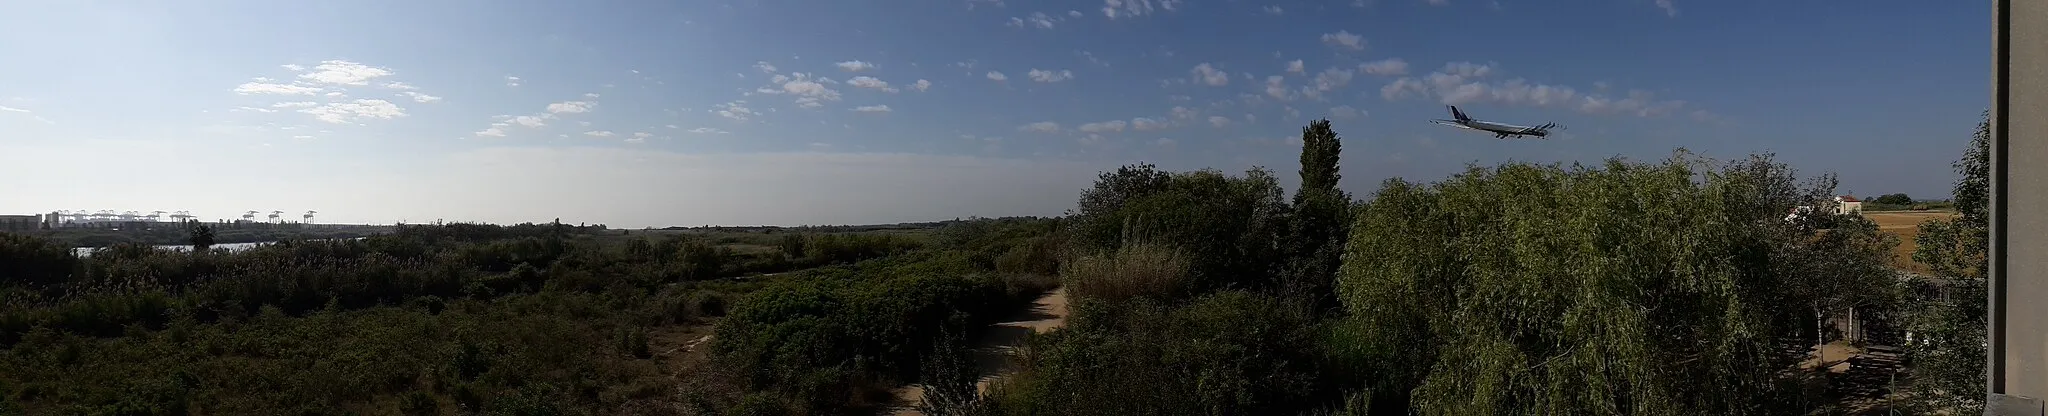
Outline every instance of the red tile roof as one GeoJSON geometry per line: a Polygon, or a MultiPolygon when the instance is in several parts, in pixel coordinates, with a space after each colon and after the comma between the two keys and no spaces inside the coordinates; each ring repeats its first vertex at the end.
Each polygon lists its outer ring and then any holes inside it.
{"type": "Polygon", "coordinates": [[[1837,196],[1843,202],[1862,202],[1854,196],[1843,195],[1845,196],[1837,196]]]}

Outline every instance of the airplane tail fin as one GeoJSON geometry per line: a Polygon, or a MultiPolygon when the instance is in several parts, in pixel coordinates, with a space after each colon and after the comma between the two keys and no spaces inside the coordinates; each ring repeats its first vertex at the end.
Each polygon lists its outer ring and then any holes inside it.
{"type": "Polygon", "coordinates": [[[1452,105],[1448,107],[1454,119],[1460,121],[1471,121],[1472,119],[1467,115],[1460,110],[1456,106],[1452,105]]]}

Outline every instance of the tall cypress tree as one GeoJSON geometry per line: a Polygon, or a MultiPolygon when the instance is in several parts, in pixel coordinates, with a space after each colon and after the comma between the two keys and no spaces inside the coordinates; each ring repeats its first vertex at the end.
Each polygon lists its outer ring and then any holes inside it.
{"type": "Polygon", "coordinates": [[[1308,298],[1319,308],[1334,308],[1337,304],[1333,288],[1342,250],[1348,240],[1351,199],[1350,195],[1338,188],[1341,140],[1327,119],[1319,119],[1302,128],[1300,163],[1301,184],[1293,198],[1293,211],[1286,246],[1290,257],[1283,272],[1283,290],[1308,298]]]}

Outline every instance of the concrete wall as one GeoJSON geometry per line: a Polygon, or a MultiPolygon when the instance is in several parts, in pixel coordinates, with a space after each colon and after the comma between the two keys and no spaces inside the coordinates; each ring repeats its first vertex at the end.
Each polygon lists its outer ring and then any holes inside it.
{"type": "Polygon", "coordinates": [[[2048,250],[2048,186],[2048,165],[2022,162],[2048,155],[2048,1],[1994,0],[1993,33],[1993,102],[1991,108],[1992,198],[1990,298],[1987,414],[2043,416],[2043,398],[2048,398],[2048,301],[2048,250]]]}

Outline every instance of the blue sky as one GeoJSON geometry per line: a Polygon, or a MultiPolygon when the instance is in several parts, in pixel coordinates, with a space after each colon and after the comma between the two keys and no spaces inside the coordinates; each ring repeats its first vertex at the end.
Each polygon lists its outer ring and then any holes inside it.
{"type": "Polygon", "coordinates": [[[1271,167],[1292,185],[1301,125],[1328,116],[1345,140],[1344,187],[1364,196],[1386,177],[1438,180],[1470,163],[1593,161],[1614,155],[1657,160],[1680,146],[1721,159],[1769,151],[1807,173],[1837,172],[1846,193],[1945,196],[1954,176],[1949,169],[1989,98],[1988,5],[1890,0],[1857,3],[1663,0],[1556,2],[1468,0],[1263,1],[1147,0],[1024,1],[1016,0],[575,2],[571,1],[436,1],[268,2],[25,1],[0,6],[0,170],[0,211],[190,210],[204,218],[232,218],[247,210],[320,211],[321,222],[589,220],[625,227],[718,224],[870,223],[1006,215],[1058,215],[1101,170],[1142,160],[1173,169],[1271,167]],[[1552,140],[1502,141],[1424,122],[1445,116],[1444,103],[1483,119],[1570,127],[1552,140]]]}

